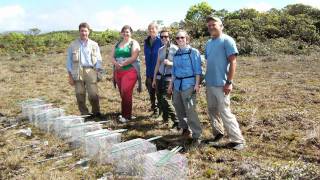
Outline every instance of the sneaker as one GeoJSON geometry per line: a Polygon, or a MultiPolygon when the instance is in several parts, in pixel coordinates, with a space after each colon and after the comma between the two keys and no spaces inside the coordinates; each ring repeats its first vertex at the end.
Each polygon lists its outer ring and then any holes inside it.
{"type": "Polygon", "coordinates": [[[227,144],[227,148],[229,148],[235,150],[243,150],[245,148],[245,144],[244,143],[240,143],[232,142],[227,144]]]}
{"type": "Polygon", "coordinates": [[[82,116],[86,116],[84,118],[85,121],[89,121],[93,119],[94,117],[95,116],[91,113],[87,113],[89,114],[82,114],[82,116]]]}
{"type": "Polygon", "coordinates": [[[119,122],[124,123],[128,122],[128,119],[125,118],[120,115],[119,114],[118,121],[121,121],[119,122]]]}
{"type": "Polygon", "coordinates": [[[239,143],[239,144],[231,148],[234,150],[238,150],[239,151],[244,149],[245,148],[245,144],[243,143],[239,143]]]}

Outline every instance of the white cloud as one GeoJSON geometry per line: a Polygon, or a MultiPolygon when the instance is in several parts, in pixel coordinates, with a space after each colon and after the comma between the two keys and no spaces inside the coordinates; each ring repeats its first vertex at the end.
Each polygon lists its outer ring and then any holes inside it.
{"type": "Polygon", "coordinates": [[[24,20],[25,16],[26,16],[25,11],[21,6],[17,5],[12,5],[10,6],[6,6],[0,7],[0,27],[5,29],[17,29],[24,24],[24,20]]]}
{"type": "Polygon", "coordinates": [[[267,11],[272,8],[274,7],[272,5],[265,2],[252,2],[250,3],[246,5],[245,4],[245,8],[252,8],[257,10],[258,11],[263,12],[267,11]]]}
{"type": "Polygon", "coordinates": [[[320,1],[318,0],[296,0],[296,3],[302,3],[303,4],[312,6],[320,9],[320,1]]]}
{"type": "Polygon", "coordinates": [[[121,7],[117,9],[100,11],[92,14],[82,13],[87,11],[86,7],[79,6],[71,8],[56,9],[53,11],[27,11],[17,4],[12,6],[8,6],[0,7],[0,31],[23,30],[27,30],[31,28],[39,28],[43,32],[59,30],[76,30],[80,22],[88,22],[93,30],[100,30],[113,29],[120,30],[122,26],[127,24],[132,26],[133,30],[142,29],[146,29],[147,24],[148,24],[152,21],[147,17],[140,13],[136,10],[130,7],[126,6],[121,7]]]}
{"type": "Polygon", "coordinates": [[[12,18],[17,18],[23,16],[24,16],[25,12],[23,8],[21,6],[17,5],[11,5],[13,6],[8,6],[0,7],[0,22],[4,22],[2,21],[12,18]]]}
{"type": "Polygon", "coordinates": [[[94,29],[95,26],[95,29],[100,30],[111,29],[115,29],[119,30],[123,27],[122,26],[127,24],[132,26],[133,29],[145,29],[148,23],[147,19],[132,8],[127,6],[125,6],[113,11],[111,11],[111,10],[98,12],[95,14],[94,19],[91,19],[92,25],[94,29]]]}

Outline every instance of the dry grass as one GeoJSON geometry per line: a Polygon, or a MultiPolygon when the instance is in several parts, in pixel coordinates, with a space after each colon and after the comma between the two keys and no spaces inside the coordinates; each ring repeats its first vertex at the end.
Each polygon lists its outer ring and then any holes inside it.
{"type": "MultiPolygon", "coordinates": [[[[207,146],[183,152],[189,158],[190,178],[194,179],[219,178],[238,179],[271,177],[272,178],[293,178],[304,177],[305,179],[320,178],[320,146],[319,142],[320,112],[320,65],[319,54],[314,54],[310,56],[299,56],[281,55],[269,57],[240,57],[235,84],[235,88],[232,94],[232,108],[237,117],[248,145],[246,150],[239,152],[226,149],[217,149],[207,146]]],[[[82,151],[72,150],[65,144],[61,140],[32,128],[34,134],[30,139],[15,134],[19,128],[26,128],[30,125],[20,125],[19,127],[5,131],[0,138],[0,179],[95,179],[108,172],[114,172],[111,166],[100,166],[91,161],[89,169],[76,168],[64,167],[73,163],[80,159],[82,151]],[[34,162],[48,157],[60,155],[70,151],[74,153],[73,157],[58,161],[50,161],[40,164],[34,164],[34,162]],[[16,147],[27,145],[37,140],[41,142],[48,141],[49,145],[41,143],[36,148],[29,148],[16,149],[16,147]],[[50,170],[57,166],[62,168],[54,170],[50,170]]],[[[0,57],[1,68],[0,75],[0,105],[1,113],[7,116],[16,117],[20,112],[18,104],[21,100],[34,97],[42,97],[57,106],[63,108],[70,114],[78,114],[73,88],[67,84],[64,54],[58,54],[41,57],[32,57],[13,60],[7,57],[0,57]]],[[[124,134],[124,140],[140,137],[149,137],[161,134],[165,137],[156,143],[159,149],[170,148],[180,143],[179,136],[171,132],[150,116],[147,92],[139,94],[135,92],[133,113],[137,116],[137,120],[126,125],[118,124],[115,119],[120,109],[120,100],[117,90],[112,87],[111,78],[111,66],[106,63],[108,74],[107,81],[100,83],[101,107],[106,119],[112,120],[106,126],[113,128],[129,128],[129,132],[124,134]]],[[[210,137],[210,126],[206,112],[206,105],[204,89],[202,89],[198,108],[203,126],[205,139],[210,137]]],[[[103,50],[105,60],[107,60],[106,54],[111,50],[106,46],[103,50]]],[[[0,128],[4,127],[0,123],[0,128]]],[[[115,177],[120,179],[124,177],[115,177]]]]}

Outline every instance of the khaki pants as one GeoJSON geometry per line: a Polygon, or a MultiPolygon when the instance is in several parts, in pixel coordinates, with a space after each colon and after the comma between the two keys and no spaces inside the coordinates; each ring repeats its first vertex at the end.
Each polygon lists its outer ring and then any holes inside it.
{"type": "Polygon", "coordinates": [[[86,115],[89,114],[88,107],[87,109],[86,102],[86,93],[88,93],[88,98],[92,107],[92,113],[95,114],[100,112],[99,99],[98,94],[97,79],[97,75],[96,71],[92,68],[83,68],[83,70],[80,74],[82,80],[79,80],[75,81],[75,90],[78,106],[79,109],[82,115],[86,115]]]}
{"type": "Polygon", "coordinates": [[[173,95],[173,102],[179,122],[179,127],[183,129],[188,129],[189,126],[192,132],[192,138],[196,139],[200,137],[202,132],[201,126],[200,123],[196,109],[196,95],[192,93],[194,93],[194,87],[192,87],[184,91],[178,91],[174,90],[173,95]],[[187,119],[187,121],[184,120],[185,116],[187,119]]]}
{"type": "Polygon", "coordinates": [[[220,134],[224,134],[224,129],[226,130],[227,134],[229,137],[231,142],[242,143],[246,142],[245,141],[242,135],[240,130],[239,125],[234,114],[232,114],[230,107],[230,95],[225,95],[223,91],[223,87],[207,87],[206,91],[207,95],[208,111],[210,118],[213,134],[215,136],[220,133],[220,134]]]}

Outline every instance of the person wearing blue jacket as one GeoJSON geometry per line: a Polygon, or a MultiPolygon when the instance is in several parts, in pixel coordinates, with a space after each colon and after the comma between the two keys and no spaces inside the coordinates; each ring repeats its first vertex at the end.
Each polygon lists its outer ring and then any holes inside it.
{"type": "Polygon", "coordinates": [[[148,36],[144,41],[144,50],[146,69],[146,87],[148,91],[150,98],[151,106],[150,110],[152,111],[154,115],[160,115],[157,113],[159,113],[156,101],[156,92],[155,88],[152,87],[153,78],[154,74],[154,70],[157,62],[158,56],[158,50],[162,47],[162,43],[160,38],[158,35],[158,28],[157,24],[153,22],[153,23],[149,24],[148,29],[148,36]]]}
{"type": "Polygon", "coordinates": [[[192,145],[197,146],[201,144],[200,138],[202,130],[196,107],[197,102],[196,99],[197,94],[199,94],[200,90],[200,77],[202,73],[201,64],[201,58],[200,54],[198,50],[188,45],[189,38],[187,32],[183,30],[179,30],[176,36],[176,41],[179,48],[173,58],[172,80],[168,88],[168,94],[171,94],[173,91],[173,103],[179,122],[179,127],[183,129],[182,135],[188,138],[191,132],[192,138],[192,145]]]}

